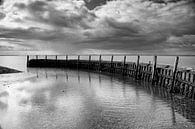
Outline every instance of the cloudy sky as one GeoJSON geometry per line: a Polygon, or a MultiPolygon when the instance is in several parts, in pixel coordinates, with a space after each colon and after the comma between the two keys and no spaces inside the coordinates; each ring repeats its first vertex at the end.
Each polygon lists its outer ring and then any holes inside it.
{"type": "Polygon", "coordinates": [[[191,54],[195,54],[195,4],[194,0],[0,0],[0,54],[17,53],[83,53],[148,53],[191,54]]]}

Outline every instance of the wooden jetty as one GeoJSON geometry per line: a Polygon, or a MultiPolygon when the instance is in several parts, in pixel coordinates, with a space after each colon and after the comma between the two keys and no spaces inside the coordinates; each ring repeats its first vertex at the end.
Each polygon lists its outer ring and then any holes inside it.
{"type": "Polygon", "coordinates": [[[136,55],[138,61],[134,62],[127,62],[126,60],[127,56],[133,56],[131,55],[123,55],[123,61],[114,61],[114,57],[119,55],[97,55],[99,56],[99,60],[92,60],[92,56],[98,56],[96,55],[77,55],[77,59],[69,59],[69,55],[55,55],[55,59],[49,59],[47,54],[43,57],[45,58],[41,58],[40,59],[38,55],[34,56],[29,56],[28,54],[27,59],[27,67],[42,67],[46,68],[50,67],[55,68],[67,68],[76,69],[89,70],[93,71],[110,73],[115,74],[119,74],[127,77],[131,77],[134,78],[139,81],[141,80],[150,82],[154,86],[159,86],[167,88],[169,92],[182,95],[189,98],[195,99],[195,71],[182,68],[178,68],[179,58],[181,57],[177,56],[176,56],[174,65],[173,66],[167,65],[159,65],[157,62],[158,56],[154,55],[153,63],[141,63],[140,60],[140,55],[136,55]],[[103,56],[111,56],[110,61],[105,60],[101,60],[103,56]],[[81,59],[81,56],[88,56],[88,59],[81,59]],[[59,59],[58,57],[64,57],[64,59],[59,59]]]}

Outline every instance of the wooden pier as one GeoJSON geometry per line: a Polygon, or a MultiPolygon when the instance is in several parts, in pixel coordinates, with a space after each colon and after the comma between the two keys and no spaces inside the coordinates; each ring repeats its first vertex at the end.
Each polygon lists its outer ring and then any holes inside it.
{"type": "Polygon", "coordinates": [[[131,77],[134,78],[139,81],[141,80],[150,82],[154,86],[159,86],[167,88],[169,92],[182,95],[183,96],[193,99],[195,99],[195,71],[182,68],[179,68],[178,65],[180,57],[179,56],[175,56],[175,62],[172,66],[168,65],[161,65],[157,64],[158,56],[154,55],[153,58],[153,63],[141,63],[140,60],[141,55],[137,55],[137,61],[135,62],[127,62],[126,60],[127,56],[132,56],[130,55],[123,55],[123,61],[114,61],[114,57],[119,55],[100,55],[98,60],[92,60],[92,56],[98,56],[96,55],[77,55],[77,59],[69,59],[69,55],[65,55],[65,56],[60,55],[60,57],[64,57],[64,59],[59,59],[57,55],[56,55],[54,59],[49,59],[47,55],[43,56],[46,58],[41,58],[40,59],[38,55],[34,56],[27,56],[27,67],[42,67],[46,68],[50,67],[55,68],[67,68],[76,69],[89,70],[93,71],[110,73],[115,74],[119,74],[127,77],[131,77]],[[102,60],[102,56],[111,56],[110,61],[106,60],[102,60]],[[81,56],[88,56],[88,59],[81,59],[81,56]]]}

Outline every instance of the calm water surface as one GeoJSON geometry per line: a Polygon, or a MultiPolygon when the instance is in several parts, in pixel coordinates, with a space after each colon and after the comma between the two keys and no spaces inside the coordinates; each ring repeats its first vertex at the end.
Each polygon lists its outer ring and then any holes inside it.
{"type": "Polygon", "coordinates": [[[195,106],[193,101],[185,101],[177,97],[173,97],[162,88],[158,87],[152,87],[146,83],[139,83],[128,78],[116,77],[85,72],[55,69],[28,69],[26,73],[4,75],[0,75],[0,129],[195,129],[195,106]]]}

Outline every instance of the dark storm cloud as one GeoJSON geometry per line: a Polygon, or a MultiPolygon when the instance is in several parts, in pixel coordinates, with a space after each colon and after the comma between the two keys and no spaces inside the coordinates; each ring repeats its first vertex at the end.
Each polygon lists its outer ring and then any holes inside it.
{"type": "Polygon", "coordinates": [[[0,5],[3,4],[3,0],[0,0],[0,5]]]}
{"type": "Polygon", "coordinates": [[[0,12],[0,20],[4,18],[5,18],[6,15],[4,13],[0,12]]]}
{"type": "Polygon", "coordinates": [[[66,42],[69,42],[80,50],[90,49],[109,50],[138,50],[142,51],[147,50],[165,50],[171,48],[177,49],[178,48],[182,49],[182,46],[191,51],[195,47],[193,43],[195,39],[193,37],[195,34],[195,6],[193,0],[112,0],[85,0],[85,3],[81,0],[74,1],[68,0],[59,1],[61,0],[24,0],[25,2],[18,0],[12,1],[10,0],[6,5],[10,3],[14,5],[10,9],[6,6],[3,7],[8,10],[6,14],[0,13],[1,24],[0,29],[0,38],[28,40],[39,40],[43,42],[43,44],[49,42],[54,45],[57,46],[55,40],[59,42],[58,47],[56,47],[56,52],[66,46],[66,42]]]}
{"type": "Polygon", "coordinates": [[[71,38],[69,37],[73,35],[70,31],[70,33],[67,32],[65,35],[63,32],[57,31],[53,31],[41,30],[38,28],[31,28],[24,30],[26,29],[21,29],[17,28],[19,29],[1,29],[0,38],[7,38],[8,40],[13,38],[16,39],[27,40],[31,40],[36,39],[34,40],[50,41],[62,40],[66,38],[71,38]]]}
{"type": "Polygon", "coordinates": [[[90,24],[88,24],[89,22],[94,20],[97,17],[92,13],[91,13],[85,8],[77,8],[75,7],[74,11],[68,10],[58,10],[53,7],[46,2],[44,1],[36,1],[32,2],[28,5],[26,5],[22,3],[17,3],[16,2],[15,7],[18,7],[20,9],[24,9],[28,10],[33,17],[26,17],[26,19],[31,20],[33,20],[49,24],[60,27],[65,27],[76,28],[81,27],[86,29],[90,28],[90,24]]]}
{"type": "Polygon", "coordinates": [[[162,3],[166,4],[171,3],[175,3],[183,1],[189,1],[193,2],[195,0],[143,0],[146,1],[151,1],[155,3],[162,3]]]}
{"type": "Polygon", "coordinates": [[[86,4],[86,7],[91,10],[92,10],[97,7],[102,5],[106,4],[107,1],[113,1],[111,0],[85,0],[86,4]]]}
{"type": "MultiPolygon", "coordinates": [[[[173,36],[181,36],[180,41],[184,41],[182,39],[184,35],[195,35],[195,17],[194,12],[195,8],[193,1],[175,0],[140,0],[135,2],[131,1],[127,1],[121,4],[123,2],[116,2],[114,1],[97,9],[100,12],[98,16],[102,16],[106,17],[106,21],[105,19],[103,23],[110,29],[105,29],[105,33],[101,32],[101,30],[96,30],[98,31],[93,33],[87,32],[85,34],[89,40],[82,42],[88,44],[84,46],[89,46],[98,49],[106,49],[135,50],[163,49],[167,49],[170,47],[174,48],[188,47],[189,49],[194,48],[193,40],[184,44],[174,42],[174,43],[170,42],[169,38],[173,36]],[[136,13],[129,14],[128,10],[136,13]],[[131,17],[135,15],[137,18],[134,19],[131,17]],[[143,4],[147,5],[142,7],[141,3],[145,3],[143,4]],[[114,15],[115,11],[118,14],[114,15]],[[134,3],[134,5],[130,3],[130,2],[134,3]],[[113,9],[112,7],[118,7],[113,9]],[[122,20],[122,22],[120,21],[120,17],[122,20]],[[114,17],[119,17],[118,19],[116,18],[114,17]],[[120,4],[120,6],[116,6],[120,4]],[[123,15],[121,17],[119,15],[123,15]]],[[[187,37],[190,39],[192,37],[187,37]]]]}

